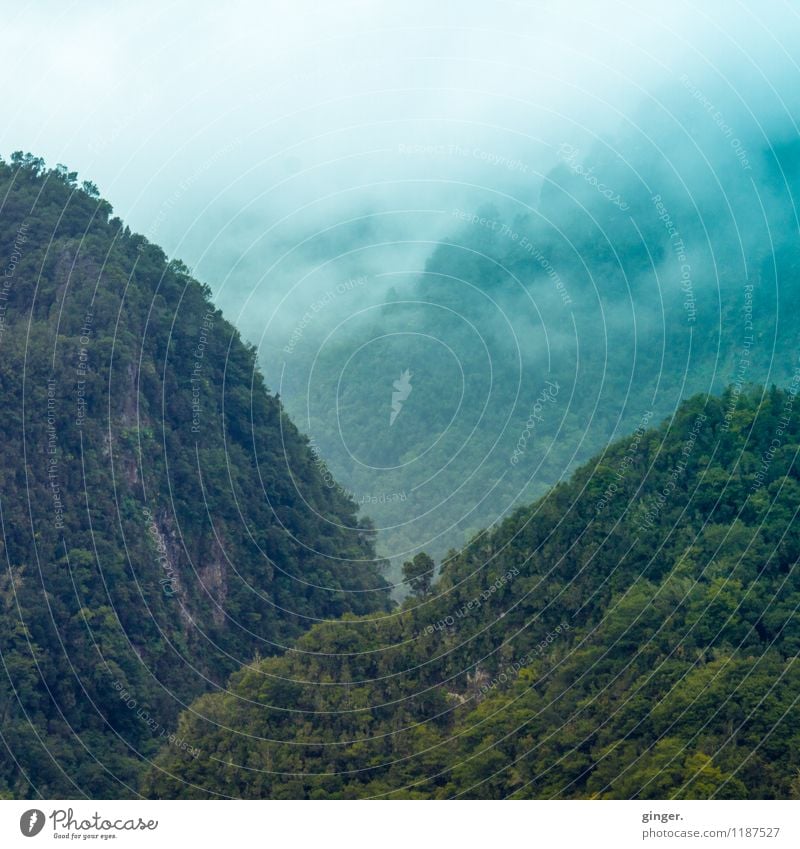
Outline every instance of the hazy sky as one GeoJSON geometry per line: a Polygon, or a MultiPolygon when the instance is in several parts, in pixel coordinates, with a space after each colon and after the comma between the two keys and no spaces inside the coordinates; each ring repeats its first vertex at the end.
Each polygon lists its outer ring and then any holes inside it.
{"type": "Polygon", "coordinates": [[[0,154],[28,149],[52,164],[62,162],[97,184],[126,222],[186,261],[212,288],[220,304],[251,338],[260,336],[273,313],[300,314],[309,296],[283,298],[309,269],[315,291],[334,279],[314,265],[333,251],[342,222],[363,218],[359,226],[347,224],[347,244],[358,234],[364,243],[335,268],[337,274],[420,267],[434,239],[449,229],[453,208],[509,195],[534,205],[542,172],[553,166],[559,144],[588,145],[592,139],[626,126],[638,107],[686,74],[745,115],[782,108],[773,65],[793,68],[800,21],[797,10],[785,2],[511,2],[456,0],[441,2],[202,2],[47,2],[11,5],[4,15],[5,92],[0,154]]]}

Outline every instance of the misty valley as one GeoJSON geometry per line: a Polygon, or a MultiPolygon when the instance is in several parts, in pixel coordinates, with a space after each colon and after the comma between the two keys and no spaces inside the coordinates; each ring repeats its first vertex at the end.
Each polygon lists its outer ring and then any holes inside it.
{"type": "Polygon", "coordinates": [[[469,4],[425,10],[425,26],[390,4],[259,12],[249,3],[233,11],[181,3],[149,13],[76,11],[76,18],[29,10],[35,30],[9,23],[15,64],[25,43],[43,65],[42,88],[11,94],[0,173],[0,800],[73,800],[52,812],[14,810],[23,837],[107,839],[117,814],[78,811],[78,801],[275,800],[640,800],[635,826],[679,829],[681,815],[653,800],[800,800],[800,217],[800,142],[796,15],[781,3],[743,4],[736,16],[712,1],[679,9],[580,3],[573,13],[536,4],[469,4]],[[54,20],[78,46],[67,55],[48,35],[54,20]]]}

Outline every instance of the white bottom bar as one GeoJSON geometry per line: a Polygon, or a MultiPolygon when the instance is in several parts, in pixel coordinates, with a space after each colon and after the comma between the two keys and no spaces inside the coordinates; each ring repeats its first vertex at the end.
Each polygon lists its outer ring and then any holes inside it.
{"type": "Polygon", "coordinates": [[[800,801],[688,801],[674,802],[606,801],[461,801],[457,802],[393,801],[360,802],[256,801],[51,801],[0,801],[0,846],[34,846],[41,843],[165,847],[278,847],[286,849],[429,849],[444,847],[459,849],[565,847],[569,849],[617,849],[638,846],[680,846],[705,847],[739,846],[800,847],[800,801]]]}

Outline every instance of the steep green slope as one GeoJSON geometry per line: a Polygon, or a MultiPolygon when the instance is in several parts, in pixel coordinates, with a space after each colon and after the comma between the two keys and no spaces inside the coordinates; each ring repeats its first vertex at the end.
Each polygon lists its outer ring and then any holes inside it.
{"type": "Polygon", "coordinates": [[[800,794],[800,672],[795,661],[800,644],[800,525],[794,521],[800,502],[798,368],[789,391],[729,390],[721,397],[695,396],[669,421],[615,443],[540,500],[450,555],[431,594],[409,599],[401,610],[380,620],[351,618],[314,627],[287,654],[252,664],[232,676],[227,692],[203,696],[180,718],[179,733],[195,748],[192,755],[164,746],[143,788],[157,797],[437,797],[783,798],[800,794]]]}
{"type": "Polygon", "coordinates": [[[241,663],[278,651],[310,625],[330,617],[389,609],[368,526],[357,521],[353,503],[323,479],[318,459],[266,389],[251,350],[209,301],[207,288],[191,278],[188,269],[124,226],[90,183],[80,187],[65,169],[46,170],[40,160],[18,154],[0,165],[0,390],[4,435],[0,448],[0,555],[0,791],[19,796],[113,796],[133,793],[142,761],[173,728],[178,711],[201,692],[219,686],[241,663]]]}

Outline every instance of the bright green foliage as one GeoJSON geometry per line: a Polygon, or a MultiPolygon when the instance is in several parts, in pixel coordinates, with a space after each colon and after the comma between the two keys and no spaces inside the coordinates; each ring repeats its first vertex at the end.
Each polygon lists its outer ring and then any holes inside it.
{"type": "Polygon", "coordinates": [[[233,676],[226,692],[205,696],[180,717],[180,732],[197,750],[195,757],[164,746],[142,789],[156,796],[499,798],[787,798],[797,794],[800,748],[797,703],[800,698],[799,528],[793,521],[798,507],[800,416],[792,394],[771,390],[692,398],[670,421],[634,440],[618,441],[542,499],[448,557],[429,597],[408,599],[400,611],[381,618],[351,618],[313,628],[288,653],[252,664],[233,676]]]}

